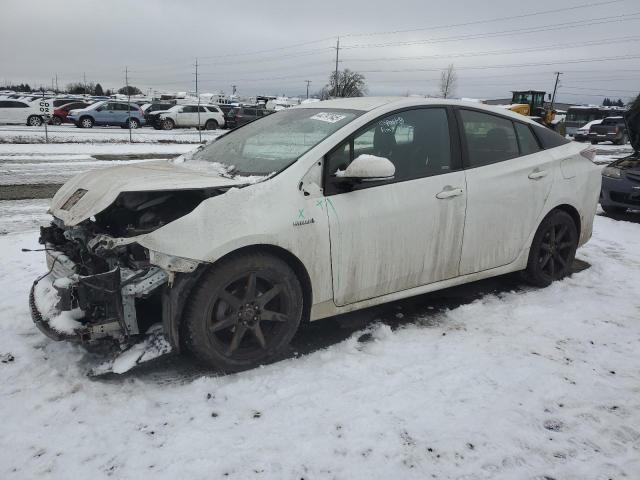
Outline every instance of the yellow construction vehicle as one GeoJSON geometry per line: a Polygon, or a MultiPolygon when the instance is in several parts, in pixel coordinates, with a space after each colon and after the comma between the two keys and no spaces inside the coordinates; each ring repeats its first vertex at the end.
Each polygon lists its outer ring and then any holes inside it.
{"type": "Polygon", "coordinates": [[[545,91],[540,91],[529,90],[527,91],[512,91],[512,101],[509,109],[515,112],[529,117],[550,128],[554,128],[555,110],[551,107],[545,106],[545,91]]]}

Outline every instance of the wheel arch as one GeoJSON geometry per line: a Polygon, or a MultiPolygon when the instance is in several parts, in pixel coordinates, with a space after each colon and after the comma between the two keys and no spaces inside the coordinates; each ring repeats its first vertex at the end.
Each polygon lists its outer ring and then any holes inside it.
{"type": "Polygon", "coordinates": [[[582,222],[580,214],[577,209],[573,206],[565,203],[557,206],[550,210],[550,211],[547,215],[552,212],[556,210],[563,211],[570,215],[576,225],[576,229],[579,236],[581,232],[582,226],[582,222]]]}
{"type": "Polygon", "coordinates": [[[44,119],[42,115],[35,113],[28,115],[26,124],[29,125],[29,122],[31,118],[35,117],[40,118],[41,122],[44,123],[44,119]]]}
{"type": "Polygon", "coordinates": [[[270,244],[254,244],[241,247],[227,253],[219,258],[215,262],[201,265],[196,271],[188,274],[177,274],[172,288],[165,288],[162,298],[162,307],[163,329],[171,344],[179,351],[183,349],[181,328],[185,304],[191,295],[193,288],[205,272],[232,256],[239,256],[245,253],[252,253],[259,252],[272,255],[284,261],[294,272],[301,284],[303,295],[303,311],[301,324],[309,321],[313,297],[312,284],[307,268],[299,258],[288,250],[282,247],[270,244]]]}

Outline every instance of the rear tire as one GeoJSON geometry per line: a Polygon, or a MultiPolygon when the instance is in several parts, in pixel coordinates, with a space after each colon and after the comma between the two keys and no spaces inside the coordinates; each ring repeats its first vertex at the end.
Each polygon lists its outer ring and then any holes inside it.
{"type": "Polygon", "coordinates": [[[125,128],[136,129],[140,127],[140,121],[135,118],[129,118],[126,123],[125,128]]]}
{"type": "Polygon", "coordinates": [[[52,125],[57,126],[61,125],[63,122],[61,117],[55,116],[54,116],[51,121],[52,125]]]}
{"type": "Polygon", "coordinates": [[[623,134],[623,135],[619,141],[615,142],[617,145],[624,145],[628,142],[628,138],[626,134],[623,134]]]}
{"type": "Polygon", "coordinates": [[[215,120],[208,120],[205,125],[205,129],[208,130],[217,130],[219,127],[219,125],[217,121],[215,120]]]}
{"type": "Polygon", "coordinates": [[[27,124],[28,126],[37,127],[42,125],[43,124],[43,120],[40,116],[36,115],[30,115],[27,120],[27,124]]]}
{"type": "Polygon", "coordinates": [[[183,332],[186,346],[203,364],[229,372],[244,370],[275,360],[283,353],[296,332],[301,320],[303,308],[302,288],[293,270],[281,258],[257,252],[248,254],[230,256],[204,273],[187,302],[183,319],[183,332]]]}
{"type": "Polygon", "coordinates": [[[573,218],[567,213],[561,210],[553,210],[542,221],[534,237],[530,250],[527,268],[524,272],[525,279],[533,285],[541,287],[549,286],[553,281],[561,279],[571,274],[574,259],[578,243],[578,232],[573,218]]]}
{"type": "Polygon", "coordinates": [[[591,144],[596,145],[598,144],[598,141],[595,140],[591,140],[591,144]]]}

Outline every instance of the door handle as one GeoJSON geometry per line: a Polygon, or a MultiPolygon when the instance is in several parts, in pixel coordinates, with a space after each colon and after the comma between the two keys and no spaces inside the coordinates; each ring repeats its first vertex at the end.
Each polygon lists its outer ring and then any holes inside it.
{"type": "Polygon", "coordinates": [[[529,172],[528,178],[533,180],[537,180],[545,177],[549,173],[545,170],[535,169],[535,170],[530,173],[529,172]]]}
{"type": "Polygon", "coordinates": [[[448,186],[447,186],[440,192],[436,194],[436,198],[441,199],[446,199],[455,197],[459,196],[463,194],[463,189],[461,188],[455,188],[448,186]]]}

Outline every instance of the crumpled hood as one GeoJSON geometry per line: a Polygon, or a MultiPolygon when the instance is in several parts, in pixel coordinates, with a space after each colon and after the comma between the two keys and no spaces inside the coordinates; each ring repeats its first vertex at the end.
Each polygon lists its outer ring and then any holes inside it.
{"type": "Polygon", "coordinates": [[[67,226],[75,225],[99,213],[112,204],[121,192],[169,191],[216,187],[231,187],[246,184],[246,178],[230,179],[206,172],[195,171],[180,165],[167,161],[154,161],[90,171],[74,177],[61,187],[52,199],[50,213],[63,221],[67,226]],[[70,197],[79,190],[86,190],[72,206],[64,206],[70,197]]]}

